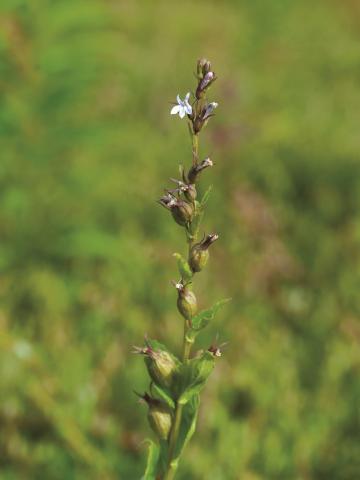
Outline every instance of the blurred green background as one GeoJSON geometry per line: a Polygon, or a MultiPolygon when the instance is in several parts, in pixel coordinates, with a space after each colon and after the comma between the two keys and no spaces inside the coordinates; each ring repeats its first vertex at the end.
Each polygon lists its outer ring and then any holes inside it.
{"type": "Polygon", "coordinates": [[[198,429],[180,467],[179,480],[358,480],[360,476],[359,368],[360,310],[360,159],[360,3],[356,0],[131,1],[53,0],[2,0],[0,22],[0,302],[0,480],[140,479],[144,467],[148,430],[145,407],[137,403],[133,390],[143,391],[148,386],[142,360],[130,354],[130,345],[142,343],[145,332],[179,351],[182,327],[169,281],[177,277],[173,251],[185,252],[183,233],[156,201],[181,163],[190,162],[190,146],[185,122],[169,116],[170,102],[194,88],[195,61],[201,56],[210,57],[218,77],[209,98],[220,103],[217,114],[201,137],[201,156],[211,155],[217,166],[203,174],[202,186],[214,185],[204,225],[206,231],[218,230],[222,239],[213,247],[211,264],[197,279],[196,292],[203,308],[229,295],[233,298],[202,337],[199,346],[207,346],[218,333],[229,345],[203,394],[198,429]]]}

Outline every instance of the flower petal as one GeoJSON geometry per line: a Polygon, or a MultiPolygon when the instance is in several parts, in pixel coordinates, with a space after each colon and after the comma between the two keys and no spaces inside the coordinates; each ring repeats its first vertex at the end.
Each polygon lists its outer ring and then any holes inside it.
{"type": "Polygon", "coordinates": [[[180,111],[181,107],[180,105],[176,105],[171,109],[170,114],[173,115],[178,114],[180,111]]]}
{"type": "Polygon", "coordinates": [[[190,97],[190,92],[188,92],[185,97],[185,103],[188,103],[188,101],[190,97]]]}
{"type": "Polygon", "coordinates": [[[180,108],[179,115],[181,119],[184,118],[185,114],[186,114],[185,109],[186,108],[180,108]]]}
{"type": "Polygon", "coordinates": [[[176,96],[178,104],[181,105],[183,103],[179,96],[178,94],[177,97],[176,96]]]}
{"type": "Polygon", "coordinates": [[[185,110],[187,114],[191,115],[192,113],[192,109],[191,105],[187,102],[185,104],[185,110]]]}

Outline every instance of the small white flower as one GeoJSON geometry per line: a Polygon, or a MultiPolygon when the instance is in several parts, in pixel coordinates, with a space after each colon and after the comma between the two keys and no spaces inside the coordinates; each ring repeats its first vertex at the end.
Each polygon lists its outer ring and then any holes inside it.
{"type": "Polygon", "coordinates": [[[181,119],[185,117],[186,114],[191,115],[192,113],[192,108],[188,101],[190,97],[190,92],[188,92],[184,100],[179,99],[181,98],[177,94],[177,102],[178,104],[173,107],[170,112],[171,115],[179,114],[179,116],[181,119]]]}

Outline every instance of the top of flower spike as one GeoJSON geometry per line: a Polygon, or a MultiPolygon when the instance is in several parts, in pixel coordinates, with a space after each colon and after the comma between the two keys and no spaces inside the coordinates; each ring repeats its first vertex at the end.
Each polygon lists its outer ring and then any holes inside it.
{"type": "Polygon", "coordinates": [[[186,95],[184,100],[179,99],[181,98],[177,94],[177,105],[173,106],[170,112],[171,115],[175,115],[178,114],[181,119],[185,117],[186,114],[191,115],[192,113],[192,108],[188,101],[189,101],[190,96],[190,92],[189,91],[186,95]]]}

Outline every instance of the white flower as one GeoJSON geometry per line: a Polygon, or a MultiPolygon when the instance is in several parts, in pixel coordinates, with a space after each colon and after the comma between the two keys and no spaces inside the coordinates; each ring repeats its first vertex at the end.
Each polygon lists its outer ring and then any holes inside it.
{"type": "Polygon", "coordinates": [[[185,97],[184,101],[180,99],[179,95],[177,95],[177,100],[178,104],[173,107],[170,112],[171,115],[179,114],[179,116],[181,119],[185,117],[186,114],[191,115],[192,113],[192,108],[188,101],[190,97],[190,93],[189,91],[185,97]]]}

